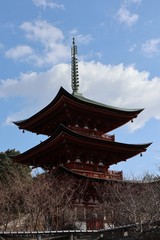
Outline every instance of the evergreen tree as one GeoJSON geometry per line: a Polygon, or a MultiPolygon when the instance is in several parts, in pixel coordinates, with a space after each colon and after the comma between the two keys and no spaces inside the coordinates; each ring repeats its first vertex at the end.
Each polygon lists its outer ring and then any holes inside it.
{"type": "Polygon", "coordinates": [[[14,163],[10,157],[16,155],[20,154],[20,152],[15,150],[16,149],[8,149],[8,150],[4,152],[0,152],[0,182],[3,183],[7,183],[11,180],[18,176],[22,178],[27,178],[27,179],[31,178],[31,170],[28,166],[16,163],[14,163]]]}

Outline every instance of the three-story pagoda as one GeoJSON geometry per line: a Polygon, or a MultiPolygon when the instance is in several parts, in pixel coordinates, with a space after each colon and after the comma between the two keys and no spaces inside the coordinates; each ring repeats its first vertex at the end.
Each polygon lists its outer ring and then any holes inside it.
{"type": "Polygon", "coordinates": [[[114,135],[110,135],[107,133],[121,126],[137,117],[137,115],[144,109],[127,109],[117,108],[93,101],[84,97],[78,92],[79,86],[78,73],[77,48],[73,38],[73,45],[71,49],[72,58],[71,65],[72,94],[71,94],[61,87],[53,101],[36,114],[25,120],[14,122],[20,129],[27,130],[34,133],[46,135],[50,137],[45,141],[25,152],[15,157],[16,162],[35,167],[41,167],[44,169],[51,170],[62,166],[67,169],[76,173],[86,176],[107,179],[116,179],[121,180],[123,179],[122,172],[108,170],[110,165],[119,163],[133,157],[138,154],[140,154],[146,150],[150,143],[144,144],[129,144],[116,142],[114,135]]]}
{"type": "MultiPolygon", "coordinates": [[[[151,143],[141,144],[129,144],[117,142],[114,135],[107,134],[111,131],[123,125],[137,117],[138,115],[143,109],[126,109],[118,108],[93,101],[82,96],[79,92],[78,61],[77,58],[77,48],[73,38],[73,45],[71,49],[71,53],[72,57],[71,62],[71,83],[73,92],[71,94],[61,87],[59,91],[51,103],[29,118],[21,121],[14,122],[20,129],[29,131],[38,134],[43,134],[48,136],[48,139],[42,142],[36,146],[21,154],[13,157],[15,162],[31,166],[35,168],[40,167],[51,172],[71,175],[78,179],[87,179],[89,183],[84,195],[81,199],[75,199],[75,205],[82,206],[84,209],[85,214],[84,218],[86,218],[86,213],[90,206],[95,208],[98,197],[93,186],[93,181],[110,183],[123,182],[123,176],[122,171],[115,171],[109,170],[110,166],[126,160],[144,152],[151,143]]],[[[103,218],[99,218],[99,222],[97,219],[95,225],[93,225],[93,221],[86,223],[88,229],[99,228],[103,228],[105,224],[101,224],[103,218]]]]}

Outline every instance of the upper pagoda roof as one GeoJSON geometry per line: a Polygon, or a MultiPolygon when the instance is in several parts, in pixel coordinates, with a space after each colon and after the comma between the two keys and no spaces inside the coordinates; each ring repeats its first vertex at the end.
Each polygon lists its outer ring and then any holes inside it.
{"type": "Polygon", "coordinates": [[[94,125],[98,122],[100,122],[102,128],[101,131],[108,132],[126,123],[136,117],[144,109],[129,109],[119,108],[97,102],[86,98],[79,94],[70,94],[62,86],[54,99],[53,99],[51,103],[35,114],[29,118],[24,120],[13,122],[21,129],[27,130],[39,134],[52,135],[52,134],[58,126],[61,123],[67,126],[76,122],[81,121],[87,122],[88,121],[92,122],[94,125]]]}
{"type": "Polygon", "coordinates": [[[151,143],[141,144],[130,144],[108,141],[101,138],[97,138],[96,136],[89,136],[85,134],[81,134],[71,130],[62,125],[60,125],[51,137],[36,146],[25,152],[19,155],[12,157],[16,162],[36,167],[41,167],[45,169],[50,169],[54,166],[65,165],[69,159],[71,161],[76,161],[76,157],[80,155],[81,161],[87,161],[87,159],[91,159],[94,164],[98,164],[102,161],[104,165],[109,166],[117,163],[121,161],[125,161],[130,158],[145,151],[151,143]]]}

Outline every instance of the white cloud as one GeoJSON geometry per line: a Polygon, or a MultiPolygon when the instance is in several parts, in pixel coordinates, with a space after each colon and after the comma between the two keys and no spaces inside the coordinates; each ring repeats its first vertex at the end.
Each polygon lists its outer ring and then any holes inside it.
{"type": "MultiPolygon", "coordinates": [[[[94,62],[79,62],[80,86],[80,91],[85,97],[117,107],[132,108],[145,108],[145,109],[134,122],[128,125],[132,131],[144,126],[147,121],[153,118],[160,120],[159,104],[160,100],[160,78],[156,77],[152,79],[149,79],[149,73],[144,71],[140,72],[133,66],[124,66],[123,64],[115,65],[106,65],[94,62]]],[[[62,86],[71,92],[70,81],[70,65],[66,64],[59,64],[46,72],[38,73],[35,72],[31,73],[21,74],[18,79],[8,79],[1,81],[0,94],[0,98],[21,97],[25,98],[24,106],[22,111],[14,114],[15,115],[8,115],[6,121],[23,119],[29,116],[49,103],[55,96],[60,86],[62,86]]]]}
{"type": "Polygon", "coordinates": [[[19,45],[19,46],[9,49],[5,54],[6,57],[9,58],[16,59],[20,59],[32,54],[33,54],[33,52],[32,48],[26,45],[19,45]]]}
{"type": "Polygon", "coordinates": [[[137,47],[137,46],[138,45],[134,44],[129,48],[129,52],[133,52],[137,47]]]}
{"type": "Polygon", "coordinates": [[[59,4],[55,2],[52,0],[32,0],[35,5],[35,6],[39,7],[43,7],[41,8],[46,9],[48,7],[54,9],[52,8],[64,9],[64,5],[63,4],[59,4]]]}
{"type": "Polygon", "coordinates": [[[70,35],[71,37],[75,37],[76,39],[76,43],[83,44],[83,45],[87,45],[91,42],[93,38],[92,35],[89,34],[85,35],[79,34],[77,29],[74,29],[70,31],[70,35]]]}
{"type": "Polygon", "coordinates": [[[116,16],[120,23],[130,27],[131,26],[137,22],[139,17],[137,14],[134,14],[129,11],[125,6],[121,6],[121,7],[118,11],[116,15],[116,16]]]}
{"type": "Polygon", "coordinates": [[[55,27],[46,21],[44,20],[36,20],[38,21],[30,22],[25,22],[20,26],[21,28],[25,33],[25,35],[28,39],[41,42],[46,48],[53,48],[56,42],[61,41],[65,38],[64,37],[63,34],[61,30],[55,27]]]}
{"type": "MultiPolygon", "coordinates": [[[[28,45],[20,45],[7,50],[5,56],[11,58],[15,60],[19,60],[41,67],[48,65],[52,66],[61,62],[64,62],[70,58],[70,47],[66,46],[63,33],[60,29],[43,20],[37,20],[32,22],[25,22],[21,24],[20,28],[24,33],[25,37],[28,42],[28,45]]],[[[92,40],[92,36],[90,34],[86,35],[79,34],[77,30],[73,30],[68,34],[72,37],[76,35],[76,43],[87,45],[92,40]]]]}
{"type": "Polygon", "coordinates": [[[6,57],[12,58],[18,60],[24,61],[38,66],[49,65],[57,64],[59,62],[65,61],[70,55],[70,49],[63,43],[64,37],[62,31],[49,23],[46,21],[40,20],[36,20],[38,21],[30,22],[24,22],[20,27],[24,32],[26,38],[29,42],[32,47],[28,46],[19,46],[13,47],[6,52],[6,57]],[[34,45],[36,42],[36,46],[34,50],[34,45]]]}
{"type": "Polygon", "coordinates": [[[146,41],[142,46],[142,50],[144,54],[150,57],[151,56],[159,54],[160,50],[160,38],[154,38],[156,39],[151,39],[146,41]]]}
{"type": "Polygon", "coordinates": [[[121,6],[117,12],[116,17],[120,23],[125,25],[129,27],[130,27],[135,24],[138,20],[139,19],[139,15],[135,13],[132,13],[129,8],[134,4],[140,4],[141,2],[141,0],[123,0],[121,4],[121,6]]]}

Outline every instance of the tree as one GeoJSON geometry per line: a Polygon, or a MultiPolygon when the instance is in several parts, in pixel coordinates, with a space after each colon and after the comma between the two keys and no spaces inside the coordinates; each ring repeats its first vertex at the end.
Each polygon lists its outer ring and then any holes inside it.
{"type": "Polygon", "coordinates": [[[14,177],[15,177],[19,175],[19,177],[26,178],[31,178],[31,170],[28,166],[20,164],[14,163],[11,159],[10,157],[16,155],[20,154],[20,152],[15,150],[16,149],[9,150],[8,148],[8,150],[4,152],[0,152],[0,182],[4,183],[8,183],[10,180],[11,178],[13,181],[14,177]]]}
{"type": "Polygon", "coordinates": [[[107,219],[109,226],[113,225],[114,227],[127,226],[133,239],[146,239],[145,235],[158,228],[160,216],[160,181],[145,182],[127,181],[126,182],[112,185],[103,186],[99,186],[98,190],[101,195],[102,199],[101,207],[107,214],[108,212],[107,219]]]}
{"type": "Polygon", "coordinates": [[[24,165],[15,163],[11,160],[10,156],[16,155],[20,153],[19,152],[12,149],[13,150],[8,150],[4,152],[0,152],[0,213],[1,211],[0,220],[0,228],[4,230],[11,229],[13,230],[17,225],[17,222],[19,222],[24,212],[23,197],[22,199],[23,194],[23,190],[24,190],[27,183],[32,181],[31,173],[31,169],[28,167],[24,165]]]}

